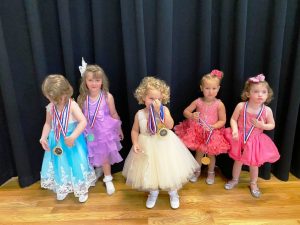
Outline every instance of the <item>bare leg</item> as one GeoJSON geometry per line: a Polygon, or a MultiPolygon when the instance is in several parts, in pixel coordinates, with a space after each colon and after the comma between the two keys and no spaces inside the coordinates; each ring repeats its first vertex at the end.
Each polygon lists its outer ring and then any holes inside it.
{"type": "Polygon", "coordinates": [[[199,151],[196,151],[196,153],[195,158],[199,165],[199,168],[195,171],[194,175],[190,178],[190,182],[194,182],[193,183],[197,181],[199,176],[200,176],[201,172],[201,168],[202,164],[201,160],[203,156],[203,153],[199,151]]]}
{"type": "Polygon", "coordinates": [[[214,183],[215,173],[214,171],[216,159],[214,155],[208,155],[209,159],[210,157],[210,162],[208,166],[208,172],[207,176],[206,183],[210,185],[214,183]]]}

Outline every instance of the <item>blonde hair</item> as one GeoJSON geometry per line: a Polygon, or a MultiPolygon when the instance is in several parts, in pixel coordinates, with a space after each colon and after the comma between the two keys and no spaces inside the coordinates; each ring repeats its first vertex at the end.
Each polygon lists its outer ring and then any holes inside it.
{"type": "Polygon", "coordinates": [[[73,89],[69,82],[63,75],[57,74],[51,74],[53,75],[48,75],[44,80],[42,84],[42,91],[45,97],[46,97],[52,100],[57,103],[59,103],[62,99],[63,96],[66,96],[68,100],[73,94],[73,89]]]}
{"type": "Polygon", "coordinates": [[[248,95],[250,94],[250,90],[252,86],[252,85],[257,84],[264,84],[266,87],[268,91],[268,96],[265,102],[266,105],[270,103],[273,98],[273,91],[271,87],[269,86],[268,82],[264,80],[265,81],[254,82],[247,80],[245,83],[244,88],[241,95],[241,99],[244,101],[248,101],[248,95]]]}
{"type": "Polygon", "coordinates": [[[160,91],[162,95],[162,99],[161,100],[162,104],[166,104],[169,102],[170,98],[170,88],[163,80],[150,76],[146,76],[148,77],[144,77],[135,91],[134,96],[138,101],[139,104],[143,104],[145,103],[143,99],[146,96],[149,89],[156,90],[160,91]]]}
{"type": "Polygon", "coordinates": [[[221,81],[223,77],[224,76],[220,77],[219,77],[211,73],[207,73],[209,74],[206,74],[202,77],[200,81],[200,85],[203,86],[205,81],[209,81],[213,80],[218,82],[220,86],[221,82],[221,81]]]}
{"type": "Polygon", "coordinates": [[[109,91],[109,84],[108,79],[104,71],[100,66],[96,65],[87,65],[86,69],[81,79],[80,89],[79,90],[80,94],[77,99],[77,101],[80,107],[83,108],[84,101],[85,101],[87,96],[89,93],[89,91],[86,84],[86,77],[89,72],[93,73],[93,78],[102,80],[102,86],[101,88],[106,96],[109,91]]]}

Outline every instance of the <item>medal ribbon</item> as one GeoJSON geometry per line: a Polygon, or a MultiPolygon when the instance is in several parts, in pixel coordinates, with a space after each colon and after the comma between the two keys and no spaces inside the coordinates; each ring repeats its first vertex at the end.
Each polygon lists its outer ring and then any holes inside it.
{"type": "Polygon", "coordinates": [[[211,137],[213,131],[213,127],[212,129],[207,122],[203,119],[202,120],[199,116],[199,124],[203,127],[204,127],[208,128],[209,132],[209,134],[206,141],[206,143],[207,145],[211,137]]]}
{"type": "MultiPolygon", "coordinates": [[[[154,107],[152,103],[149,108],[148,126],[148,129],[152,136],[153,135],[157,132],[157,126],[155,116],[154,107]]],[[[160,107],[159,118],[162,123],[164,123],[164,113],[163,106],[161,103],[160,107]]]]}
{"type": "MultiPolygon", "coordinates": [[[[246,113],[248,105],[248,101],[247,101],[244,106],[244,111],[243,115],[244,121],[244,128],[243,126],[244,134],[244,143],[245,145],[250,136],[254,128],[254,125],[251,126],[248,132],[246,130],[246,117],[247,119],[246,113]]],[[[261,108],[257,116],[256,117],[257,121],[261,116],[264,108],[264,103],[261,107],[261,108]]]]}
{"type": "Polygon", "coordinates": [[[88,123],[90,126],[90,128],[93,128],[96,118],[97,115],[100,108],[101,102],[103,97],[103,93],[101,92],[97,100],[97,103],[96,108],[94,112],[94,116],[93,114],[92,119],[90,119],[90,107],[89,109],[90,99],[88,95],[87,96],[86,102],[87,116],[88,123]]]}
{"type": "Polygon", "coordinates": [[[57,109],[53,103],[53,115],[54,113],[53,120],[53,124],[54,128],[55,136],[56,141],[58,141],[60,137],[60,130],[65,138],[67,131],[70,112],[71,99],[69,99],[68,103],[65,105],[60,115],[59,114],[57,109]]]}

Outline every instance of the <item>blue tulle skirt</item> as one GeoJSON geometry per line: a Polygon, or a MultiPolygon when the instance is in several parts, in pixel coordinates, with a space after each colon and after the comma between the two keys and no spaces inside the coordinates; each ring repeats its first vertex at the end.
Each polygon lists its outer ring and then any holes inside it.
{"type": "MultiPolygon", "coordinates": [[[[93,167],[90,166],[88,158],[88,154],[86,142],[83,133],[74,141],[74,147],[69,147],[65,144],[63,136],[61,134],[58,143],[56,142],[53,129],[51,130],[48,138],[48,143],[50,150],[45,152],[42,165],[41,174],[41,187],[47,189],[51,190],[58,194],[67,194],[73,192],[76,197],[87,193],[89,188],[96,178],[93,167]],[[64,150],[61,155],[56,155],[53,150],[57,146],[64,150]]],[[[68,136],[73,132],[77,125],[77,123],[69,123],[67,135],[68,136]]]]}

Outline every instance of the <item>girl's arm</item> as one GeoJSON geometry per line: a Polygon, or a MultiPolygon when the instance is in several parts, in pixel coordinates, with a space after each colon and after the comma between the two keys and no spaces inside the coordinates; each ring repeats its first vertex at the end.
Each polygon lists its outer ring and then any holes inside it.
{"type": "Polygon", "coordinates": [[[113,96],[109,93],[107,93],[108,105],[111,117],[115,119],[121,120],[120,119],[120,118],[116,110],[113,96]]]}
{"type": "Polygon", "coordinates": [[[141,150],[138,143],[139,127],[138,113],[136,113],[134,120],[134,124],[133,124],[131,132],[131,136],[133,147],[134,152],[138,153],[142,151],[141,150]]]}
{"type": "Polygon", "coordinates": [[[78,121],[78,123],[75,129],[70,136],[66,137],[65,138],[65,143],[68,145],[66,146],[72,147],[74,143],[74,142],[77,138],[84,130],[87,124],[87,121],[80,108],[76,102],[74,101],[71,102],[71,106],[70,108],[72,116],[78,121]]]}
{"type": "MultiPolygon", "coordinates": [[[[115,119],[120,120],[120,118],[116,110],[113,96],[109,93],[107,93],[108,105],[111,117],[115,119]]],[[[120,126],[119,135],[121,140],[123,140],[124,137],[123,132],[121,127],[120,126]]]]}
{"type": "Polygon", "coordinates": [[[196,109],[197,105],[196,102],[197,104],[197,99],[195,100],[187,107],[185,109],[183,113],[184,117],[188,119],[192,119],[197,120],[199,119],[199,114],[198,112],[194,112],[196,109]]]}
{"type": "Polygon", "coordinates": [[[174,121],[170,113],[169,109],[165,106],[164,107],[164,117],[165,115],[164,122],[165,126],[169,129],[172,129],[174,125],[174,121]]]}
{"type": "Polygon", "coordinates": [[[255,127],[265,130],[273,130],[275,127],[275,123],[273,115],[271,108],[266,106],[266,122],[265,124],[263,120],[258,120],[254,119],[252,122],[255,127]]]}
{"type": "Polygon", "coordinates": [[[46,119],[45,123],[43,127],[42,134],[40,140],[39,140],[44,150],[48,151],[50,150],[49,148],[47,139],[50,131],[51,129],[51,117],[50,112],[46,111],[46,119]]]}
{"type": "Polygon", "coordinates": [[[241,109],[243,108],[243,104],[245,103],[241,102],[239,102],[234,111],[230,120],[230,124],[232,131],[232,135],[234,139],[237,139],[238,137],[238,126],[237,121],[239,117],[241,109]]]}
{"type": "Polygon", "coordinates": [[[225,107],[223,103],[223,102],[220,101],[219,105],[218,106],[218,121],[214,124],[210,126],[214,129],[218,129],[222,127],[224,127],[224,126],[226,122],[226,112],[225,107]]]}

